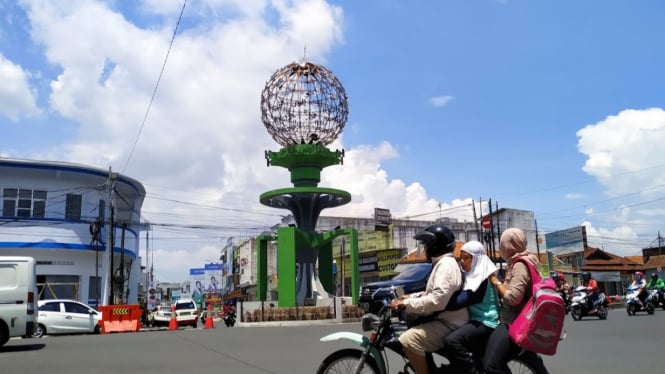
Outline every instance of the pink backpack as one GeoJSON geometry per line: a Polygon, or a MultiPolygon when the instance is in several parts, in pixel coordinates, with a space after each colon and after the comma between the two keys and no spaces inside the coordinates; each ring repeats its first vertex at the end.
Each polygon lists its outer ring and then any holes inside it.
{"type": "Polygon", "coordinates": [[[526,264],[530,272],[532,288],[529,299],[517,317],[509,326],[509,337],[521,348],[529,351],[549,355],[554,355],[558,344],[561,339],[565,317],[565,311],[563,299],[556,289],[555,283],[550,277],[543,280],[533,265],[523,258],[517,260],[526,264]]]}

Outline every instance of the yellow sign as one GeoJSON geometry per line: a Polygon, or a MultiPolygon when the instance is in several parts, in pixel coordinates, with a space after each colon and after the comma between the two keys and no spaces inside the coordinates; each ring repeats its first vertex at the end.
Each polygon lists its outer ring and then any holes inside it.
{"type": "Polygon", "coordinates": [[[129,308],[116,308],[112,309],[112,315],[126,315],[130,314],[129,308]]]}
{"type": "Polygon", "coordinates": [[[380,277],[387,276],[395,274],[394,270],[399,262],[400,258],[400,253],[398,249],[393,249],[391,250],[385,250],[377,252],[377,258],[379,275],[380,277]]]}

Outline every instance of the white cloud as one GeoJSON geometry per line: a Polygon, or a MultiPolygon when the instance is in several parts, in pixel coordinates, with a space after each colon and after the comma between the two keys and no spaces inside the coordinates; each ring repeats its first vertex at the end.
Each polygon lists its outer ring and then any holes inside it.
{"type": "MultiPolygon", "coordinates": [[[[289,172],[284,168],[266,166],[264,150],[278,150],[279,146],[270,138],[260,120],[259,103],[263,86],[275,70],[302,57],[305,45],[309,61],[325,63],[327,52],[343,41],[343,15],[342,10],[319,0],[301,1],[252,2],[219,0],[193,5],[220,14],[232,13],[203,27],[182,30],[177,36],[148,117],[126,169],[125,163],[138,134],[165,56],[182,3],[177,1],[145,1],[142,11],[169,17],[173,22],[140,28],[100,1],[57,2],[26,1],[34,41],[42,48],[49,62],[58,67],[59,75],[51,78],[50,110],[80,125],[78,131],[68,144],[62,144],[27,157],[61,160],[112,168],[143,182],[148,193],[143,209],[145,218],[154,223],[176,223],[179,227],[154,226],[150,247],[154,257],[156,274],[162,280],[179,281],[187,277],[188,269],[216,259],[228,236],[240,238],[251,236],[278,222],[289,211],[260,206],[259,195],[271,189],[290,187],[289,172]],[[216,230],[195,230],[181,225],[213,225],[216,230]]],[[[384,142],[377,145],[364,145],[346,150],[344,165],[325,168],[320,186],[348,190],[353,196],[352,204],[324,211],[326,215],[353,215],[370,217],[375,207],[390,208],[396,218],[452,209],[450,214],[459,214],[471,200],[440,204],[429,197],[422,185],[389,178],[380,163],[400,155],[390,143],[384,142]]],[[[330,145],[330,149],[343,148],[342,138],[330,145]]]]}
{"type": "Polygon", "coordinates": [[[570,199],[572,200],[576,199],[580,199],[584,197],[584,195],[580,193],[568,193],[564,195],[565,200],[566,199],[570,199]]]}
{"type": "Polygon", "coordinates": [[[25,71],[21,66],[14,63],[0,54],[0,85],[0,115],[5,116],[13,121],[18,121],[20,117],[30,117],[40,114],[36,104],[36,94],[30,87],[29,81],[30,73],[25,71]]]}
{"type": "Polygon", "coordinates": [[[587,241],[589,246],[605,250],[617,255],[624,256],[641,255],[641,247],[635,245],[638,237],[637,233],[631,227],[624,225],[619,225],[612,229],[600,228],[596,228],[588,221],[581,224],[586,227],[587,241]]]}
{"type": "Polygon", "coordinates": [[[665,157],[665,150],[662,146],[665,141],[665,112],[661,107],[642,110],[625,110],[614,116],[609,116],[604,120],[594,124],[588,125],[577,132],[579,151],[588,157],[583,170],[598,179],[606,189],[609,195],[618,195],[645,189],[656,184],[663,184],[663,179],[648,168],[663,164],[665,157]],[[630,173],[630,178],[619,178],[622,173],[630,173]]]}
{"type": "Polygon", "coordinates": [[[448,104],[454,98],[451,96],[436,96],[429,99],[430,106],[431,105],[435,107],[442,107],[448,104]]]}
{"type": "Polygon", "coordinates": [[[641,237],[657,236],[658,222],[665,210],[665,201],[662,196],[665,191],[665,178],[662,170],[665,166],[665,149],[661,146],[665,141],[665,111],[659,107],[641,110],[629,109],[608,117],[599,122],[585,126],[577,132],[579,151],[588,157],[582,170],[597,179],[604,189],[606,196],[599,196],[595,208],[587,211],[587,218],[592,216],[605,227],[594,228],[590,238],[596,235],[595,245],[608,244],[625,254],[634,255],[638,248],[646,247],[648,242],[636,242],[637,234],[641,237]]]}

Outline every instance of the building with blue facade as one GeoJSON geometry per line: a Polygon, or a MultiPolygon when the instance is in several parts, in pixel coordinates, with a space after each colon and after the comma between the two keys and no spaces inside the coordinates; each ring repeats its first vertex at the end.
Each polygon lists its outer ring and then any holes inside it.
{"type": "Polygon", "coordinates": [[[146,193],[142,184],[136,180],[104,169],[71,163],[0,158],[0,256],[31,256],[37,260],[37,277],[40,299],[62,298],[77,300],[91,305],[134,304],[138,301],[139,284],[143,283],[139,250],[139,234],[145,228],[140,224],[141,209],[146,193]]]}

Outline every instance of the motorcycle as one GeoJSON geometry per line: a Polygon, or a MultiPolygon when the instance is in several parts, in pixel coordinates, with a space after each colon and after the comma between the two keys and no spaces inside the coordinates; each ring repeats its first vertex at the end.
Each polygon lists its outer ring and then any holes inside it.
{"type": "MultiPolygon", "coordinates": [[[[344,348],[336,351],[327,356],[321,363],[315,373],[319,374],[346,373],[361,373],[388,374],[388,353],[391,352],[401,357],[404,363],[402,370],[397,374],[410,374],[415,372],[407,358],[403,348],[398,339],[399,335],[408,329],[406,322],[391,311],[389,304],[386,300],[377,315],[369,313],[364,315],[361,320],[361,325],[363,332],[373,332],[368,336],[352,332],[343,331],[324,336],[320,340],[324,342],[348,340],[361,348],[344,348]]],[[[543,363],[542,359],[538,354],[523,350],[519,355],[509,362],[508,365],[512,373],[526,373],[543,374],[548,372],[543,363]]],[[[440,360],[438,356],[447,359],[445,352],[441,350],[434,353],[427,353],[426,357],[430,373],[453,373],[452,369],[445,363],[437,364],[440,360]]]]}
{"type": "Polygon", "coordinates": [[[649,290],[650,296],[650,297],[653,301],[654,309],[658,307],[660,305],[664,311],[665,309],[665,294],[660,290],[653,288],[649,290]]]}
{"type": "Polygon", "coordinates": [[[576,322],[587,316],[596,316],[602,320],[606,319],[609,311],[609,304],[604,293],[599,293],[598,298],[592,307],[593,308],[589,308],[588,299],[589,295],[586,290],[586,286],[579,286],[574,290],[574,294],[571,301],[571,315],[576,322]]]}
{"type": "Polygon", "coordinates": [[[626,310],[629,316],[635,315],[638,312],[642,311],[646,311],[649,315],[653,315],[655,310],[655,306],[650,293],[645,299],[644,303],[640,302],[639,296],[640,292],[640,288],[638,287],[631,286],[627,288],[626,301],[626,310]]]}
{"type": "Polygon", "coordinates": [[[224,322],[227,327],[232,327],[235,325],[236,319],[236,314],[234,310],[232,310],[224,313],[222,318],[224,322]]]}
{"type": "Polygon", "coordinates": [[[559,290],[559,292],[564,302],[564,306],[566,315],[571,311],[571,304],[572,304],[570,295],[569,294],[569,293],[562,289],[563,290],[559,290]]]}

